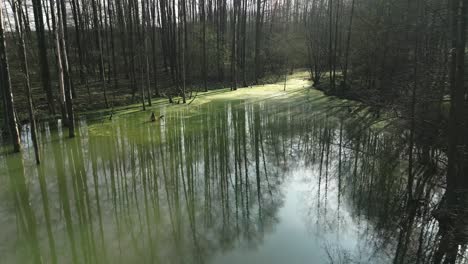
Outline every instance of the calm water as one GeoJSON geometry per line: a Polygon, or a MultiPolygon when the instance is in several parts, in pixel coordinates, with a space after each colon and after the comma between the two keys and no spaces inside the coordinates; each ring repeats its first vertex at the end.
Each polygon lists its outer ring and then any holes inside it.
{"type": "MultiPolygon", "coordinates": [[[[320,94],[303,90],[287,97],[215,100],[198,106],[157,108],[155,113],[166,117],[155,123],[148,123],[150,112],[116,115],[112,120],[80,121],[78,138],[68,140],[65,133],[44,125],[41,135],[43,163],[39,168],[34,165],[31,150],[21,155],[0,155],[0,263],[156,263],[391,263],[402,219],[403,193],[405,189],[403,154],[401,135],[370,129],[372,118],[343,102],[323,99],[320,94]]],[[[426,235],[420,244],[429,247],[434,226],[433,220],[428,220],[419,232],[426,235]]],[[[420,211],[421,222],[427,218],[427,212],[420,211]]],[[[417,242],[409,252],[418,250],[417,242]]]]}

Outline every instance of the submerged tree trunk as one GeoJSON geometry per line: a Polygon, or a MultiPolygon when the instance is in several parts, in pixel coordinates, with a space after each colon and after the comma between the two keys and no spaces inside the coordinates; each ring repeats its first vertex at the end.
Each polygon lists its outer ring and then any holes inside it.
{"type": "Polygon", "coordinates": [[[74,112],[73,108],[71,82],[68,59],[67,50],[64,33],[64,24],[61,20],[63,17],[61,13],[61,8],[57,5],[57,25],[58,25],[57,29],[58,33],[59,49],[59,54],[61,65],[58,67],[62,68],[59,71],[63,73],[63,84],[65,96],[65,103],[68,121],[69,137],[72,138],[75,136],[74,112]]]}
{"type": "Polygon", "coordinates": [[[20,58],[23,74],[25,93],[27,100],[28,107],[28,111],[30,123],[31,137],[33,145],[35,156],[36,163],[40,165],[40,159],[38,143],[37,139],[37,135],[36,122],[33,107],[33,100],[31,92],[30,78],[29,75],[29,69],[25,44],[24,37],[24,22],[21,15],[19,16],[17,15],[22,13],[22,8],[21,1],[20,0],[12,2],[12,7],[15,20],[15,27],[17,32],[18,42],[18,53],[20,58]]]}
{"type": "Polygon", "coordinates": [[[55,6],[55,0],[49,0],[51,18],[53,35],[53,39],[55,55],[56,63],[59,93],[59,102],[61,113],[63,125],[68,125],[68,117],[66,107],[64,80],[64,76],[63,72],[62,61],[60,53],[60,41],[58,29],[57,30],[58,24],[58,20],[56,19],[55,6]]]}
{"type": "Polygon", "coordinates": [[[152,94],[150,82],[150,67],[149,58],[148,39],[147,32],[150,24],[149,21],[149,4],[148,0],[141,0],[142,11],[141,34],[144,47],[144,53],[142,58],[144,66],[142,64],[142,70],[145,74],[146,81],[141,84],[146,86],[148,106],[152,107],[152,94]]]}

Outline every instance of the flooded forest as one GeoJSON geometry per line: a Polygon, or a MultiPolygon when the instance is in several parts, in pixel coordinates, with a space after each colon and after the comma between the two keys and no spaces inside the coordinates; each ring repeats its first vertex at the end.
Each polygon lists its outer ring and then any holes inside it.
{"type": "Polygon", "coordinates": [[[0,263],[82,264],[89,263],[300,264],[307,263],[340,264],[370,263],[383,264],[468,264],[468,71],[467,66],[468,0],[0,0],[0,263]]]}

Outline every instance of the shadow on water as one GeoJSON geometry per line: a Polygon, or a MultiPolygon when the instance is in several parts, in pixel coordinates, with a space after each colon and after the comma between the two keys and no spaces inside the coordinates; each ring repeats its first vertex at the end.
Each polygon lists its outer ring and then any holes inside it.
{"type": "Polygon", "coordinates": [[[443,162],[443,153],[432,149],[426,164],[420,164],[415,170],[413,199],[407,203],[407,146],[405,137],[389,128],[379,129],[373,116],[360,107],[343,101],[331,101],[297,92],[293,97],[253,102],[240,100],[220,100],[201,105],[192,110],[183,109],[165,114],[165,119],[149,124],[146,114],[136,113],[109,121],[89,124],[82,122],[76,140],[61,140],[60,133],[46,127],[41,135],[43,163],[41,167],[33,166],[31,153],[3,156],[0,160],[0,216],[0,252],[6,263],[284,263],[306,263],[313,260],[317,263],[429,263],[439,242],[437,222],[431,214],[439,202],[443,193],[438,162],[443,162]]]}

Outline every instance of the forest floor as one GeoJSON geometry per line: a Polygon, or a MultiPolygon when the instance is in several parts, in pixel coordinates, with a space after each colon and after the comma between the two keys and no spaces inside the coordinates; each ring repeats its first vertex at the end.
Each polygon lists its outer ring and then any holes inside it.
{"type": "MultiPolygon", "coordinates": [[[[192,97],[187,97],[186,104],[182,104],[182,97],[173,97],[174,103],[169,103],[168,98],[153,98],[151,106],[148,106],[148,101],[145,102],[147,111],[155,111],[159,108],[170,106],[175,110],[188,107],[195,107],[217,100],[229,99],[250,100],[264,100],[275,97],[287,97],[312,86],[312,83],[309,79],[309,73],[305,70],[297,70],[292,74],[287,76],[286,87],[283,75],[282,78],[269,78],[270,83],[266,83],[258,85],[253,85],[246,87],[240,87],[234,91],[229,88],[222,87],[211,89],[206,92],[194,91],[191,93],[192,97]]],[[[97,120],[110,117],[112,115],[122,115],[142,111],[142,102],[126,104],[108,108],[84,111],[79,114],[89,120],[97,120]]],[[[322,93],[316,90],[317,93],[322,93]]]]}
{"type": "MultiPolygon", "coordinates": [[[[106,83],[106,91],[108,103],[106,107],[104,96],[104,89],[101,81],[94,79],[89,79],[87,85],[75,85],[76,96],[74,99],[74,106],[75,112],[79,115],[92,116],[98,114],[111,113],[116,111],[134,109],[142,106],[139,88],[133,94],[128,79],[120,78],[117,83],[117,89],[114,89],[114,79],[106,83]]],[[[284,76],[275,76],[271,75],[262,79],[260,85],[250,85],[246,87],[240,87],[235,91],[230,91],[228,83],[210,83],[208,86],[208,92],[200,92],[202,85],[197,84],[193,85],[187,85],[187,94],[192,95],[187,98],[187,104],[196,104],[201,103],[209,98],[214,98],[225,96],[235,96],[247,98],[254,96],[260,92],[260,96],[273,96],[274,94],[284,90],[284,76]],[[253,87],[257,88],[255,90],[249,89],[253,87]]],[[[37,120],[42,121],[53,120],[60,117],[59,107],[56,101],[56,113],[55,117],[51,116],[48,111],[45,94],[41,88],[39,83],[32,83],[35,112],[37,120]]],[[[166,95],[169,94],[175,90],[170,79],[167,74],[160,73],[158,77],[158,82],[159,94],[164,97],[156,97],[156,91],[153,90],[152,105],[159,105],[169,103],[166,95]]],[[[286,89],[288,90],[310,87],[309,74],[305,69],[298,69],[292,74],[287,76],[287,82],[286,89]]],[[[27,105],[27,101],[21,84],[14,84],[15,89],[15,105],[20,122],[23,124],[28,122],[27,105]]],[[[174,97],[173,101],[177,104],[182,102],[182,98],[174,97]]],[[[146,99],[145,103],[148,108],[148,100],[146,99]]],[[[154,90],[154,83],[151,85],[154,90]]],[[[55,89],[56,84],[53,84],[55,89]]]]}

